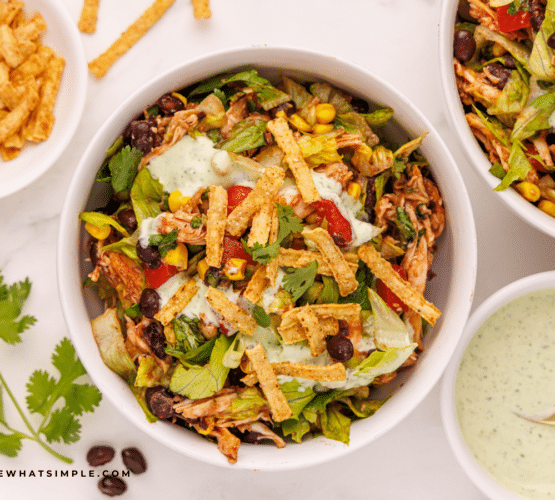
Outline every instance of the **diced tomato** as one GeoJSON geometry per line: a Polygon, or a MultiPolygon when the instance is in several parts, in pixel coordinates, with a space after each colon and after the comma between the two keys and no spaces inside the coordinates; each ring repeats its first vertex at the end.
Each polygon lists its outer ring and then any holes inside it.
{"type": "Polygon", "coordinates": [[[505,5],[497,8],[497,23],[500,31],[506,33],[529,27],[531,26],[530,15],[528,11],[524,12],[520,10],[515,14],[509,14],[508,11],[509,5],[505,5]]]}
{"type": "Polygon", "coordinates": [[[152,288],[157,288],[164,284],[168,279],[178,273],[178,269],[174,266],[166,263],[163,260],[162,263],[159,267],[155,269],[151,269],[145,266],[144,270],[148,282],[152,288]]]}
{"type": "MultiPolygon", "coordinates": [[[[397,297],[380,279],[377,279],[376,284],[376,290],[378,294],[391,309],[398,313],[404,312],[408,312],[408,306],[397,297]]],[[[394,264],[392,267],[403,279],[407,280],[407,275],[405,270],[399,266],[394,264]]]]}
{"type": "Polygon", "coordinates": [[[228,197],[228,216],[232,212],[234,208],[238,206],[247,196],[253,189],[247,186],[235,185],[228,189],[227,193],[228,197]]]}
{"type": "Polygon", "coordinates": [[[237,239],[230,236],[226,234],[223,241],[223,254],[221,262],[222,267],[230,258],[237,258],[246,260],[248,264],[254,264],[252,257],[246,252],[241,242],[237,239]]]}
{"type": "Polygon", "coordinates": [[[325,199],[323,199],[314,203],[316,211],[319,215],[327,220],[327,230],[338,246],[345,246],[351,243],[353,238],[351,226],[349,222],[341,213],[333,201],[325,199]]]}

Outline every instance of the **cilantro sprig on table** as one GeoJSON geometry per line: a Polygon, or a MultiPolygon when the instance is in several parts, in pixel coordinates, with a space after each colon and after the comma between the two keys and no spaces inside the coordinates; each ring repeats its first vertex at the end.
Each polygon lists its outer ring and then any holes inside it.
{"type": "MultiPolygon", "coordinates": [[[[101,400],[101,395],[97,388],[88,384],[79,384],[74,382],[86,373],[69,339],[64,338],[55,348],[52,358],[52,365],[58,372],[57,378],[44,370],[35,370],[30,377],[27,386],[26,404],[29,412],[38,416],[38,426],[34,425],[25,413],[7,384],[5,379],[0,372],[0,453],[15,458],[21,449],[23,439],[33,440],[54,456],[67,463],[73,463],[71,459],[59,453],[48,444],[55,442],[72,443],[79,440],[81,427],[78,417],[85,412],[92,412],[101,400]],[[4,410],[4,392],[12,403],[20,416],[28,431],[22,432],[15,429],[7,420],[4,410]]],[[[21,334],[36,322],[36,318],[29,315],[22,315],[23,306],[31,291],[31,284],[28,279],[9,286],[5,284],[0,273],[0,338],[10,344],[22,342],[21,334]]]]}

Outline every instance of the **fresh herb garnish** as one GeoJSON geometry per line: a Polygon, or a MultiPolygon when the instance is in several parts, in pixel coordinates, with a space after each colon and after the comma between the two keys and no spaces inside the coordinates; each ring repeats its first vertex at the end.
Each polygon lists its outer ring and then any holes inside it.
{"type": "Polygon", "coordinates": [[[513,0],[508,6],[507,13],[510,15],[514,15],[518,14],[519,11],[524,12],[528,12],[529,8],[528,0],[513,0]]]}
{"type": "Polygon", "coordinates": [[[134,180],[138,172],[138,166],[143,155],[138,149],[127,146],[121,149],[109,159],[106,165],[103,166],[97,175],[97,180],[110,183],[116,193],[122,193],[130,191],[134,180]]]}
{"type": "Polygon", "coordinates": [[[270,327],[271,323],[271,318],[261,306],[255,305],[252,314],[258,325],[264,328],[270,327]]]}
{"type": "Polygon", "coordinates": [[[287,291],[291,293],[292,299],[295,302],[304,294],[313,283],[317,274],[318,266],[318,262],[315,260],[307,266],[295,269],[294,271],[285,275],[283,279],[283,288],[287,291]]]}
{"type": "Polygon", "coordinates": [[[160,254],[162,258],[171,250],[176,248],[177,246],[178,229],[176,228],[170,232],[165,235],[157,234],[149,237],[149,246],[157,247],[160,254]]]}
{"type": "MultiPolygon", "coordinates": [[[[52,363],[59,373],[57,378],[43,370],[35,370],[30,377],[27,386],[28,395],[26,401],[29,412],[43,416],[38,427],[33,426],[9,388],[4,377],[0,373],[0,429],[8,432],[0,432],[0,453],[10,457],[18,456],[24,439],[33,440],[54,456],[67,463],[72,463],[72,459],[62,455],[48,445],[54,442],[73,443],[79,440],[81,425],[78,418],[85,412],[92,412],[101,400],[101,395],[97,388],[92,385],[75,383],[75,381],[86,373],[69,339],[64,338],[56,347],[52,356],[52,363]],[[7,422],[3,407],[2,394],[4,390],[28,429],[28,433],[16,430],[7,422]]],[[[36,322],[36,317],[24,316],[18,320],[24,303],[30,294],[31,285],[28,279],[10,286],[4,285],[0,274],[0,338],[11,344],[22,341],[19,334],[36,322]]]]}

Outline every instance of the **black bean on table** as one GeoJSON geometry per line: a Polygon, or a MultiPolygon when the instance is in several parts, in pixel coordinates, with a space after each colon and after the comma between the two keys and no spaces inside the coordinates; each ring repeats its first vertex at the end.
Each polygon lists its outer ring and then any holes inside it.
{"type": "Polygon", "coordinates": [[[148,318],[153,318],[160,308],[160,297],[156,290],[150,288],[146,288],[142,291],[139,303],[140,309],[142,314],[148,318]]]}
{"type": "Polygon", "coordinates": [[[471,60],[473,56],[476,49],[476,42],[472,33],[467,30],[461,29],[454,32],[454,55],[461,63],[465,63],[471,60]]]}
{"type": "Polygon", "coordinates": [[[98,486],[102,493],[108,496],[118,496],[123,494],[127,489],[127,485],[121,478],[115,477],[104,477],[99,481],[98,486]]]}
{"type": "Polygon", "coordinates": [[[115,452],[114,448],[110,446],[102,445],[94,446],[88,451],[86,459],[89,465],[93,467],[103,465],[109,462],[113,459],[115,452]]]}
{"type": "Polygon", "coordinates": [[[129,470],[135,474],[140,474],[146,471],[147,467],[146,461],[144,455],[137,448],[133,447],[129,447],[122,450],[122,459],[124,464],[129,470]]]}

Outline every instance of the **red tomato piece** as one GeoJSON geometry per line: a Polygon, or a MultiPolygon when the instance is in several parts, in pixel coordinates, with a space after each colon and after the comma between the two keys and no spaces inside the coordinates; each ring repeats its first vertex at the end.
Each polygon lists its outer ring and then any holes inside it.
{"type": "Polygon", "coordinates": [[[227,193],[228,197],[228,215],[243,201],[252,190],[253,189],[247,186],[235,185],[228,189],[227,193]]]}
{"type": "Polygon", "coordinates": [[[252,257],[246,252],[242,244],[239,240],[232,237],[226,234],[223,241],[223,254],[221,262],[222,267],[230,258],[237,258],[246,260],[248,264],[254,264],[252,257]]]}
{"type": "Polygon", "coordinates": [[[341,213],[333,201],[325,199],[323,199],[314,203],[317,214],[327,219],[327,228],[328,232],[332,237],[338,246],[345,246],[351,243],[353,239],[351,226],[349,222],[341,213]]]}
{"type": "Polygon", "coordinates": [[[157,288],[164,284],[168,279],[178,273],[177,267],[168,264],[163,261],[159,267],[155,269],[151,269],[145,266],[144,271],[148,282],[152,288],[157,288]]]}
{"type": "MultiPolygon", "coordinates": [[[[397,297],[380,279],[376,279],[376,290],[378,294],[391,309],[398,313],[404,312],[408,312],[408,306],[397,297]]],[[[394,264],[392,267],[403,279],[407,280],[407,275],[405,270],[399,266],[394,264]]]]}
{"type": "Polygon", "coordinates": [[[509,5],[505,5],[497,8],[497,23],[501,32],[510,32],[529,27],[531,26],[530,15],[528,11],[524,12],[520,10],[515,14],[509,14],[508,12],[509,5]]]}

